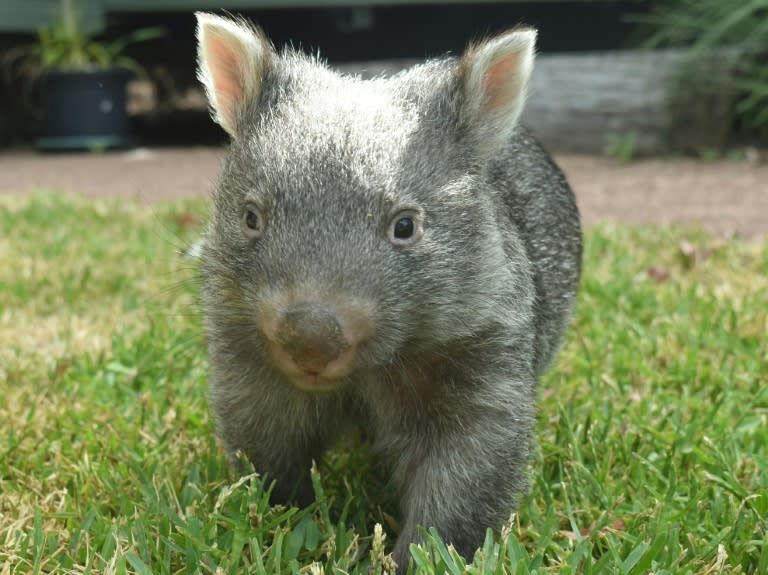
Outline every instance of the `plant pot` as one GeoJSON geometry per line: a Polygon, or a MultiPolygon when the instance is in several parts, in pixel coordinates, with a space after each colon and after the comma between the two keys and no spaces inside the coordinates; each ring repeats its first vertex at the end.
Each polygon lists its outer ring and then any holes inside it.
{"type": "Polygon", "coordinates": [[[126,112],[126,85],[132,74],[128,70],[115,68],[89,71],[55,71],[47,74],[44,87],[45,131],[37,141],[38,148],[45,150],[103,149],[129,146],[131,142],[130,122],[126,112]]]}

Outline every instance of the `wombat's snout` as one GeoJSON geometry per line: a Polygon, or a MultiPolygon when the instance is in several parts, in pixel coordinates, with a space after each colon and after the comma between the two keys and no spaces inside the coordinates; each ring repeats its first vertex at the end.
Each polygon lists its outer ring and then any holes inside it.
{"type": "Polygon", "coordinates": [[[276,337],[276,342],[291,358],[296,365],[305,371],[319,373],[349,347],[336,315],[329,309],[321,304],[311,303],[304,303],[293,308],[284,314],[278,326],[276,337]]]}
{"type": "Polygon", "coordinates": [[[269,342],[268,347],[272,363],[290,378],[298,387],[313,391],[334,388],[340,383],[340,379],[354,369],[360,346],[369,339],[372,331],[371,312],[372,306],[356,301],[348,301],[341,297],[324,300],[314,297],[304,298],[283,294],[262,307],[262,327],[269,342]]]}

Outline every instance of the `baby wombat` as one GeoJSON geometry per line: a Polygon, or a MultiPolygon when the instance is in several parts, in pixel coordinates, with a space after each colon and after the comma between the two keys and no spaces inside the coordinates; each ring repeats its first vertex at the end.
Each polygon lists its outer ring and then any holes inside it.
{"type": "Polygon", "coordinates": [[[394,558],[403,570],[408,564],[409,544],[419,539],[418,526],[434,527],[469,560],[489,527],[500,527],[527,486],[526,471],[534,428],[536,379],[552,360],[571,313],[580,272],[581,231],[572,189],[547,154],[518,123],[533,62],[536,31],[520,28],[472,46],[460,57],[431,61],[391,77],[366,81],[333,72],[318,60],[289,49],[277,53],[261,32],[242,21],[198,13],[199,70],[215,119],[233,138],[213,195],[213,217],[203,249],[202,282],[206,331],[211,368],[210,395],[221,439],[229,453],[243,452],[260,472],[276,480],[276,497],[311,495],[306,482],[310,465],[350,421],[360,425],[399,488],[402,517],[394,558]]]}

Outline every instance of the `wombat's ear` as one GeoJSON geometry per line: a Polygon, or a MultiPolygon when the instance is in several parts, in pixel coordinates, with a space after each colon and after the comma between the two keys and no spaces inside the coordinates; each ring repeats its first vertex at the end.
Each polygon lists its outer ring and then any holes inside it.
{"type": "Polygon", "coordinates": [[[507,141],[521,114],[526,96],[526,89],[533,67],[536,38],[536,30],[529,28],[517,28],[482,43],[469,47],[463,56],[460,65],[460,71],[464,92],[464,109],[462,114],[477,142],[488,152],[507,141]]]}
{"type": "Polygon", "coordinates": [[[198,78],[204,85],[214,119],[233,137],[237,137],[244,109],[256,102],[261,91],[264,75],[272,57],[272,48],[261,32],[243,21],[237,21],[205,13],[197,12],[198,68],[198,78]]]}

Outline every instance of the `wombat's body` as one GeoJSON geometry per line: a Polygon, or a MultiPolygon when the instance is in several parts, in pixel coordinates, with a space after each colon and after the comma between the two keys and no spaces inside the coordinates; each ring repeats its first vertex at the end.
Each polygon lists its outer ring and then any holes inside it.
{"type": "Polygon", "coordinates": [[[534,32],[519,29],[470,49],[461,60],[434,61],[391,78],[368,81],[337,75],[310,58],[291,52],[277,54],[258,32],[239,22],[199,14],[200,69],[216,118],[234,139],[214,195],[213,220],[203,252],[203,293],[211,371],[211,397],[221,437],[229,452],[243,451],[258,470],[277,480],[277,495],[301,494],[310,464],[351,420],[363,426],[376,452],[388,463],[401,491],[402,523],[394,558],[405,568],[409,543],[418,540],[418,525],[435,528],[470,559],[488,527],[500,526],[527,485],[525,469],[532,439],[536,379],[553,357],[571,313],[579,275],[582,236],[571,189],[547,155],[517,123],[533,58],[534,32]]]}

